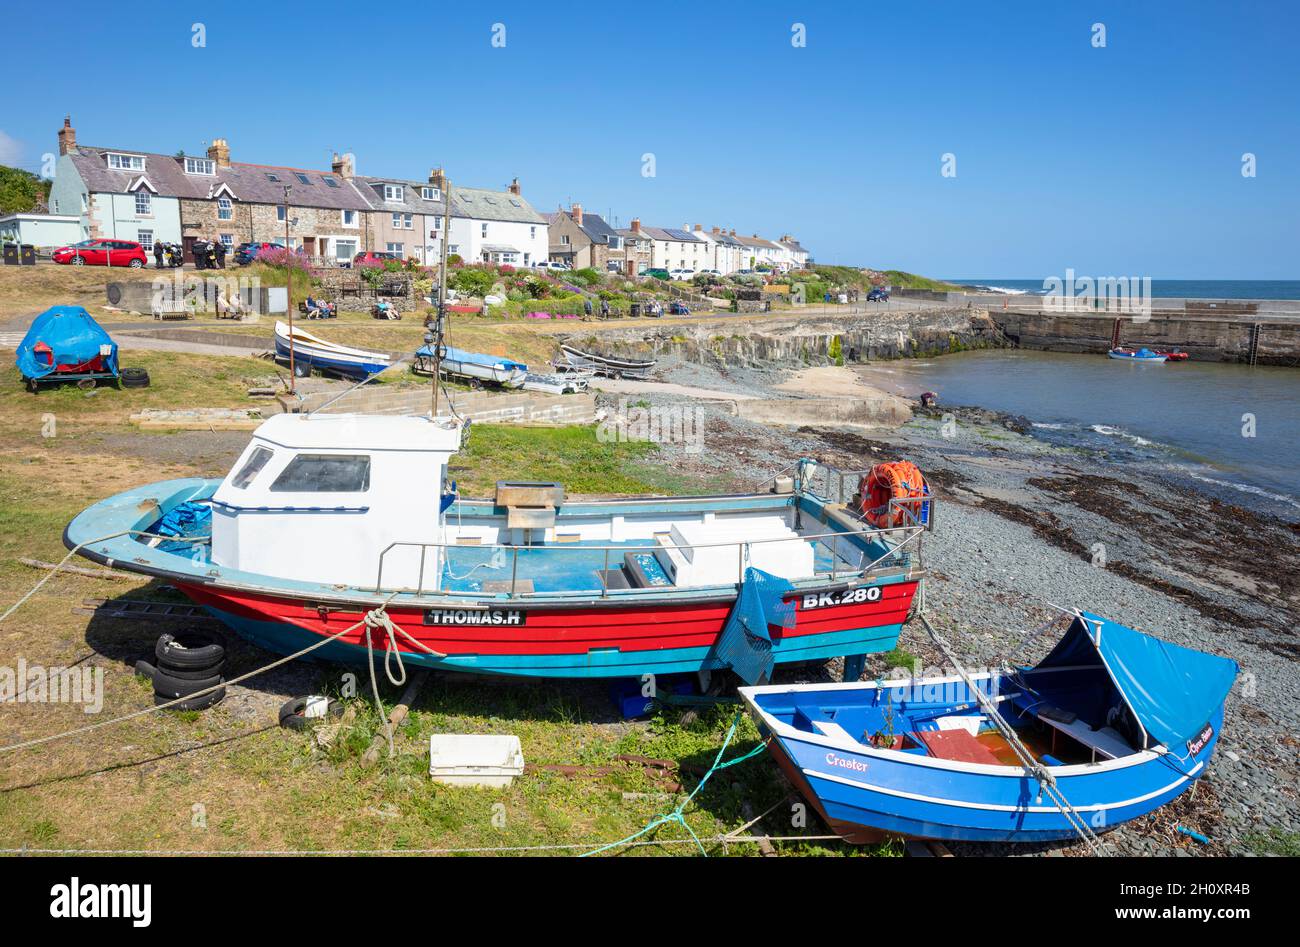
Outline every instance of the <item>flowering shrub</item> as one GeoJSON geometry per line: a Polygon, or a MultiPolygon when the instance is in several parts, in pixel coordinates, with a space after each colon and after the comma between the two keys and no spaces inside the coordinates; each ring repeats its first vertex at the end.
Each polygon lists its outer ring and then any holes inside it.
{"type": "Polygon", "coordinates": [[[307,257],[292,250],[280,248],[269,248],[261,251],[256,258],[257,262],[273,267],[285,269],[294,269],[304,272],[310,272],[309,262],[307,257]]]}

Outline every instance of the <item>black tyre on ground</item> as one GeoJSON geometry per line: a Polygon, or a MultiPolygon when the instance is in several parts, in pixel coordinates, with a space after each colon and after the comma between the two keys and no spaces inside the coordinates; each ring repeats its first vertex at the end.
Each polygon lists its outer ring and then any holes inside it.
{"type": "Polygon", "coordinates": [[[223,680],[219,674],[204,678],[194,679],[175,678],[161,668],[156,670],[153,679],[155,694],[172,699],[180,697],[188,697],[200,691],[222,684],[223,680]]]}
{"type": "Polygon", "coordinates": [[[196,629],[184,629],[175,634],[167,633],[159,637],[155,650],[160,664],[178,669],[203,670],[213,667],[224,660],[225,654],[224,648],[219,639],[209,633],[196,629]]]}
{"type": "Polygon", "coordinates": [[[177,667],[160,659],[155,669],[155,673],[162,673],[178,680],[190,682],[207,679],[221,674],[224,668],[224,659],[204,668],[193,668],[177,667]]]}
{"type": "MultiPolygon", "coordinates": [[[[182,700],[167,709],[180,711],[201,710],[209,708],[225,697],[225,689],[221,688],[211,693],[200,697],[182,700]]],[[[155,693],[155,706],[160,706],[173,702],[174,698],[155,693]]]]}
{"type": "MultiPolygon", "coordinates": [[[[294,698],[286,702],[279,710],[279,726],[294,730],[304,730],[313,723],[324,718],[307,718],[304,713],[309,697],[304,696],[294,698]]],[[[344,710],[344,706],[341,702],[331,700],[328,705],[327,716],[334,717],[340,716],[344,710]]]]}
{"type": "Polygon", "coordinates": [[[122,387],[129,388],[141,388],[148,387],[150,383],[150,378],[146,370],[141,368],[123,368],[119,374],[119,382],[122,387]]]}

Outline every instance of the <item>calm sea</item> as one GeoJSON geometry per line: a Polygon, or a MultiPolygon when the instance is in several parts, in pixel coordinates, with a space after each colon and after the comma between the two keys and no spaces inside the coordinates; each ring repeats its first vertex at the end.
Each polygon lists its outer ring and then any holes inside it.
{"type": "MultiPolygon", "coordinates": [[[[1300,280],[1169,280],[1153,279],[1152,284],[1152,297],[1157,298],[1233,299],[1255,299],[1300,300],[1300,280]]],[[[1003,290],[1030,293],[1044,294],[1043,279],[1022,279],[955,279],[949,281],[957,284],[986,288],[994,291],[1003,290]]]]}
{"type": "Polygon", "coordinates": [[[1201,363],[1132,364],[1100,356],[1018,350],[961,353],[931,360],[878,362],[865,370],[868,382],[913,396],[927,389],[939,393],[940,404],[973,405],[1026,417],[1034,424],[1034,435],[1050,442],[1089,449],[1102,459],[1123,466],[1137,462],[1240,505],[1267,510],[1294,520],[1300,513],[1300,369],[1201,363]]]}

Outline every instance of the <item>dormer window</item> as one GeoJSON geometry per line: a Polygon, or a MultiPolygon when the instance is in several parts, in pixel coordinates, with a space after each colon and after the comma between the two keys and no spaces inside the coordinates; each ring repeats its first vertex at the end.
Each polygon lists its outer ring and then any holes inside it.
{"type": "Polygon", "coordinates": [[[143,156],[114,153],[107,153],[108,168],[117,170],[143,171],[145,167],[145,160],[143,156]]]}
{"type": "Polygon", "coordinates": [[[152,195],[146,188],[142,187],[135,192],[135,211],[137,215],[145,216],[152,213],[151,199],[152,195]]]}
{"type": "Polygon", "coordinates": [[[189,157],[185,157],[185,173],[190,174],[211,176],[215,174],[215,163],[212,159],[189,157]]]}
{"type": "Polygon", "coordinates": [[[421,187],[421,195],[424,200],[435,201],[440,200],[440,188],[428,186],[421,187]]]}
{"type": "Polygon", "coordinates": [[[404,187],[399,185],[385,184],[383,189],[385,201],[389,201],[400,202],[404,200],[404,187]]]}

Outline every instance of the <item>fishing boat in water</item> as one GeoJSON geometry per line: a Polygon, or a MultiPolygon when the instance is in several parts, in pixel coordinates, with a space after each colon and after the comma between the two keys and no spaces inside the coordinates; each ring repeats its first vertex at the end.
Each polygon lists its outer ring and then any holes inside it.
{"type": "Polygon", "coordinates": [[[291,655],[340,633],[311,657],[354,662],[394,650],[410,665],[493,674],[584,678],[714,670],[738,665],[718,650],[734,612],[758,585],[780,600],[781,621],[750,621],[744,636],[770,664],[860,655],[893,649],[922,575],[919,544],[933,521],[933,501],[924,482],[878,495],[884,507],[867,520],[865,475],[840,473],[807,459],[754,494],[573,500],[559,483],[499,482],[492,498],[464,499],[448,474],[448,464],[463,444],[459,418],[284,414],[265,420],[225,478],[170,480],[134,488],[95,504],[71,520],[64,533],[64,544],[92,561],[158,578],[174,586],[244,637],[272,651],[291,655]],[[369,627],[348,628],[382,612],[392,632],[371,637],[369,627]],[[856,481],[857,503],[841,502],[856,481]]]}
{"type": "Polygon", "coordinates": [[[303,377],[309,375],[313,369],[335,373],[354,380],[363,380],[390,367],[391,358],[386,354],[353,348],[330,342],[296,326],[291,329],[286,323],[276,320],[275,327],[276,361],[287,365],[290,361],[291,338],[295,373],[303,377]]]}
{"type": "Polygon", "coordinates": [[[1186,791],[1206,770],[1222,730],[1225,699],[1239,669],[1234,661],[1168,643],[1089,613],[1076,611],[1060,641],[1039,664],[996,673],[960,674],[942,678],[862,683],[744,687],[740,692],[779,765],[834,831],[852,842],[872,842],[890,834],[944,840],[1029,842],[1068,839],[1087,832],[1100,833],[1151,812],[1186,791]]]}
{"type": "Polygon", "coordinates": [[[1108,354],[1110,358],[1114,359],[1148,363],[1164,363],[1167,359],[1167,354],[1159,353],[1145,347],[1137,350],[1119,347],[1111,349],[1108,354]]]}

